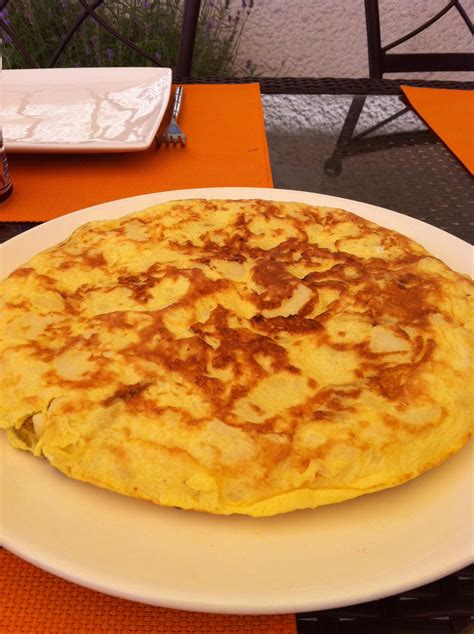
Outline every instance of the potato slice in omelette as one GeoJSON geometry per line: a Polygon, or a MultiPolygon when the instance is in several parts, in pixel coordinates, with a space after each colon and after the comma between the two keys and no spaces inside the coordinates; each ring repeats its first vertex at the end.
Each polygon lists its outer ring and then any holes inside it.
{"type": "Polygon", "coordinates": [[[70,477],[159,504],[220,514],[237,513],[266,516],[345,500],[402,483],[441,463],[466,444],[473,431],[472,415],[473,325],[473,282],[457,274],[410,239],[340,209],[261,200],[184,200],[165,203],[119,219],[86,223],[62,243],[36,255],[1,283],[0,346],[0,424],[14,447],[30,451],[70,477]]]}

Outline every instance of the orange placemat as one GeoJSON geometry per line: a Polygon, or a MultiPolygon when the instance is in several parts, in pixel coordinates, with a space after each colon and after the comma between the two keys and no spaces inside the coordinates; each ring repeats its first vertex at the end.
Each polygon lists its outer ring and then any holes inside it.
{"type": "Polygon", "coordinates": [[[235,616],[207,614],[174,610],[146,605],[116,598],[84,588],[49,574],[22,560],[5,550],[0,549],[0,633],[5,634],[56,634],[97,633],[101,632],[125,634],[129,632],[142,634],[296,634],[295,615],[261,616],[235,616]]]}
{"type": "Polygon", "coordinates": [[[420,88],[401,85],[402,89],[412,106],[428,125],[441,139],[473,175],[474,173],[474,91],[443,89],[420,88]]]}
{"type": "Polygon", "coordinates": [[[13,195],[0,207],[0,221],[43,221],[89,206],[121,198],[158,191],[198,187],[229,186],[272,187],[272,181],[259,84],[240,85],[185,85],[180,122],[188,138],[186,147],[154,148],[136,153],[55,155],[49,154],[9,154],[8,158],[14,190],[13,195]]]}

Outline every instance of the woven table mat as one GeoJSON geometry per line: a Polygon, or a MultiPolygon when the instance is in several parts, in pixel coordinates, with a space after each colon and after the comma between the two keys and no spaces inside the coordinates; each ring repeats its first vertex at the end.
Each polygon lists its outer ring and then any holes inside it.
{"type": "Polygon", "coordinates": [[[82,587],[59,578],[24,561],[4,549],[0,549],[0,633],[5,634],[57,634],[98,633],[183,634],[296,634],[295,615],[260,616],[204,614],[156,607],[113,597],[82,587]]]}
{"type": "Polygon", "coordinates": [[[350,95],[402,95],[401,84],[419,87],[444,88],[462,90],[474,90],[474,81],[425,80],[409,79],[375,79],[365,77],[361,78],[315,77],[239,77],[211,77],[200,78],[191,77],[176,77],[175,81],[185,84],[224,84],[228,83],[241,84],[259,82],[262,94],[314,94],[318,95],[325,94],[350,95]]]}

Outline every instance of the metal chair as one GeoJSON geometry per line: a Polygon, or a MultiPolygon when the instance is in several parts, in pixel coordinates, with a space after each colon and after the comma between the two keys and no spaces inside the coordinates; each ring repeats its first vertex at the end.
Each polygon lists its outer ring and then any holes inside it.
{"type": "Polygon", "coordinates": [[[465,71],[474,70],[474,53],[421,53],[411,54],[387,53],[391,50],[412,38],[436,22],[451,10],[457,10],[472,34],[474,34],[474,26],[459,0],[450,0],[443,9],[427,21],[412,31],[387,45],[382,46],[381,37],[379,6],[378,0],[365,0],[365,9],[368,47],[369,77],[374,78],[382,78],[384,73],[439,71],[465,71]]]}
{"type": "MultiPolygon", "coordinates": [[[[46,67],[54,67],[60,59],[61,55],[85,20],[89,18],[93,20],[125,45],[155,65],[162,66],[154,56],[139,47],[131,40],[118,32],[97,13],[97,9],[103,4],[104,0],[78,0],[83,9],[56,48],[46,67]]],[[[190,77],[196,32],[201,4],[201,0],[185,0],[184,4],[183,17],[178,57],[174,72],[174,79],[190,77]]],[[[23,42],[18,37],[4,18],[0,16],[0,32],[7,35],[31,68],[37,68],[38,65],[23,42]]],[[[9,0],[0,0],[0,13],[7,7],[9,0]]]]}
{"type": "MultiPolygon", "coordinates": [[[[432,71],[465,71],[474,70],[474,53],[426,53],[404,54],[387,52],[412,38],[436,22],[452,9],[458,11],[471,33],[474,33],[474,26],[459,0],[450,0],[442,10],[411,32],[386,45],[382,46],[379,6],[379,0],[365,0],[365,11],[368,47],[369,75],[371,79],[382,79],[385,73],[402,72],[406,73],[432,71]]],[[[402,96],[401,101],[406,104],[400,111],[355,136],[353,134],[366,100],[366,96],[354,96],[332,156],[325,162],[325,173],[330,176],[338,176],[342,171],[342,159],[346,156],[372,151],[390,146],[435,142],[437,140],[430,131],[420,131],[409,134],[396,134],[367,138],[369,134],[404,114],[410,109],[402,96]]]]}

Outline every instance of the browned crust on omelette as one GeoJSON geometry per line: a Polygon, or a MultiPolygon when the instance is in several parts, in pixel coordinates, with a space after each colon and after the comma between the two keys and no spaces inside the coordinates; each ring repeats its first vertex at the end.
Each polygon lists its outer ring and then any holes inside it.
{"type": "Polygon", "coordinates": [[[18,393],[20,420],[8,411],[3,426],[17,429],[14,442],[42,454],[66,473],[128,494],[200,510],[268,514],[343,499],[403,482],[440,462],[463,445],[473,432],[464,385],[472,366],[472,329],[467,310],[472,304],[472,281],[452,271],[410,239],[341,210],[265,201],[198,201],[176,201],[120,220],[84,225],[67,240],[10,274],[4,307],[7,316],[4,355],[43,368],[35,385],[17,389],[22,380],[10,364],[4,374],[9,389],[18,393]],[[150,473],[149,460],[162,461],[163,469],[181,469],[180,482],[169,485],[162,473],[151,488],[142,482],[139,455],[150,473]],[[30,420],[38,411],[46,415],[46,428],[38,434],[30,420]],[[39,323],[22,325],[21,314],[37,314],[39,323]],[[43,309],[37,295],[49,298],[50,306],[43,309]]]}

